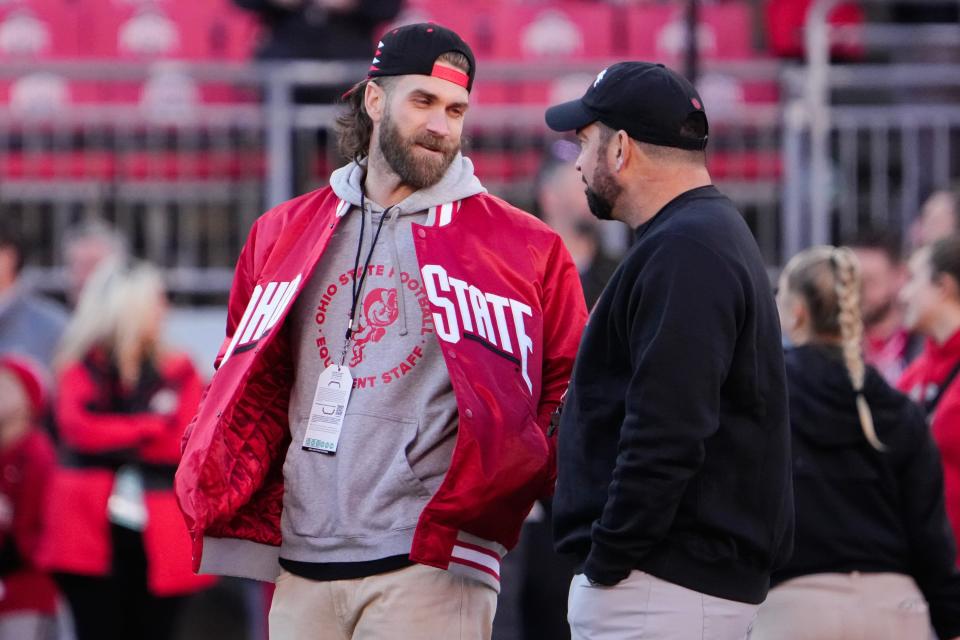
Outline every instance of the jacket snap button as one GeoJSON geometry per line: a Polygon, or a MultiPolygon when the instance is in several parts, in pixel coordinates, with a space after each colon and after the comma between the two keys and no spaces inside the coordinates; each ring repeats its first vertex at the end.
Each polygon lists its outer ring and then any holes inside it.
{"type": "Polygon", "coordinates": [[[471,409],[466,409],[465,414],[465,415],[467,418],[471,418],[473,417],[473,413],[471,409]]]}
{"type": "Polygon", "coordinates": [[[451,359],[456,359],[457,357],[457,356],[456,352],[451,350],[450,352],[449,350],[449,355],[451,359]]]}
{"type": "Polygon", "coordinates": [[[420,238],[424,238],[426,237],[426,233],[425,230],[421,229],[420,228],[417,232],[417,233],[420,238]]]}

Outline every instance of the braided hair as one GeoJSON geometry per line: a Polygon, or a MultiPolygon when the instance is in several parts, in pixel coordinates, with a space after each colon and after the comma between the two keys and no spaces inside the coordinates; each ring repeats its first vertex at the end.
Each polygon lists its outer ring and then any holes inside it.
{"type": "Polygon", "coordinates": [[[840,338],[844,364],[853,387],[860,424],[865,438],[874,449],[881,451],[887,449],[877,436],[871,410],[863,393],[866,371],[862,350],[864,329],[860,306],[860,282],[859,263],[854,253],[846,247],[818,246],[800,253],[789,262],[784,271],[786,285],[791,293],[798,295],[804,300],[810,312],[812,329],[816,335],[840,338]]]}

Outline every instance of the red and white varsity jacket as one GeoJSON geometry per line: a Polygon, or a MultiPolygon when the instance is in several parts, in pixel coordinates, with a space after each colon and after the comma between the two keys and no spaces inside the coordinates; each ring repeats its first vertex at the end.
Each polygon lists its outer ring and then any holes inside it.
{"type": "MultiPolygon", "coordinates": [[[[535,218],[490,195],[480,194],[430,210],[425,225],[414,225],[414,241],[421,274],[458,405],[459,425],[456,445],[446,478],[419,517],[410,557],[415,562],[465,574],[499,588],[500,558],[516,543],[523,520],[537,497],[552,493],[555,476],[555,442],[546,434],[550,417],[566,387],[587,313],[576,269],[559,236],[535,218]],[[475,287],[507,322],[497,324],[494,333],[473,331],[475,295],[467,305],[450,285],[451,277],[475,287]]],[[[282,465],[289,441],[288,404],[294,372],[284,319],[322,256],[337,225],[350,208],[327,187],[279,205],[257,220],[240,255],[230,296],[226,338],[218,355],[218,368],[185,439],[183,455],[176,477],[176,493],[194,541],[194,569],[199,571],[271,580],[277,576],[283,489],[282,465]]]]}

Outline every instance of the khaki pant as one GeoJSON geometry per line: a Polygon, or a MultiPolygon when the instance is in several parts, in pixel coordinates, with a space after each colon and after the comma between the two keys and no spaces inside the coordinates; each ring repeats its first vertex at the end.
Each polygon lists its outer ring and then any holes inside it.
{"type": "Polygon", "coordinates": [[[25,613],[10,613],[0,616],[0,640],[56,640],[58,633],[58,628],[56,618],[31,612],[25,613]]]}
{"type": "Polygon", "coordinates": [[[489,586],[446,571],[422,565],[413,566],[392,572],[358,579],[320,582],[302,578],[285,571],[278,577],[269,617],[270,640],[490,640],[497,595],[489,586]]]}
{"type": "Polygon", "coordinates": [[[646,573],[634,570],[624,581],[613,587],[591,586],[583,574],[577,574],[571,583],[568,608],[568,614],[573,640],[743,640],[747,638],[751,622],[755,617],[757,606],[728,600],[704,594],[661,580],[646,573]]]}
{"type": "Polygon", "coordinates": [[[751,640],[926,640],[931,637],[929,615],[925,600],[912,579],[904,575],[888,573],[878,574],[863,574],[855,572],[851,574],[816,574],[797,578],[786,582],[771,590],[759,611],[751,640]]]}

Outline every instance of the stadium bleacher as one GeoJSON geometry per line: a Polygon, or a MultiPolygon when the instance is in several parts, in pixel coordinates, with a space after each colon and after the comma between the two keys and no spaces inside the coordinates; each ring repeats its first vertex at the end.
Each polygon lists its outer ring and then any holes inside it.
{"type": "MultiPolygon", "coordinates": [[[[96,211],[125,225],[116,194],[124,193],[126,211],[180,210],[187,203],[204,202],[212,212],[246,222],[218,224],[231,230],[206,242],[229,242],[229,246],[192,252],[208,257],[181,265],[179,255],[164,251],[146,256],[170,268],[229,268],[247,224],[262,210],[261,196],[270,171],[262,87],[248,64],[257,41],[258,25],[228,0],[9,0],[0,3],[0,90],[0,194],[21,216],[73,218],[96,211]],[[16,202],[17,193],[30,193],[30,201],[16,202]],[[210,262],[212,255],[225,255],[223,264],[210,262]],[[81,201],[96,192],[96,202],[81,201]],[[59,185],[45,193],[43,184],[59,185]]],[[[541,156],[552,135],[542,126],[542,108],[549,103],[583,91],[600,67],[617,59],[655,59],[680,68],[687,44],[683,7],[676,3],[613,4],[575,0],[546,3],[479,0],[465,10],[462,5],[441,0],[411,0],[398,22],[435,21],[459,31],[473,46],[482,64],[472,99],[475,105],[468,127],[470,154],[489,188],[528,207],[541,156]]],[[[754,48],[752,13],[747,0],[727,0],[702,6],[697,38],[704,59],[703,94],[708,106],[715,95],[710,165],[714,174],[754,200],[742,204],[754,222],[768,219],[780,174],[776,110],[780,94],[775,60],[754,48]]],[[[295,193],[323,184],[338,159],[331,149],[318,148],[319,137],[294,124],[295,193]]],[[[49,246],[56,235],[50,231],[70,222],[62,220],[34,226],[38,242],[49,246]]],[[[133,243],[145,249],[165,244],[142,236],[133,243]]],[[[56,271],[56,252],[50,249],[47,267],[56,271]]],[[[149,225],[134,221],[137,234],[149,233],[149,225]]]]}

